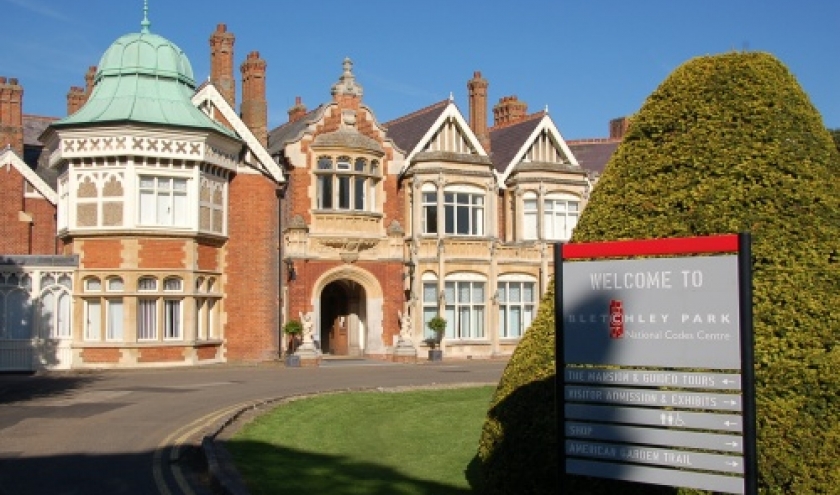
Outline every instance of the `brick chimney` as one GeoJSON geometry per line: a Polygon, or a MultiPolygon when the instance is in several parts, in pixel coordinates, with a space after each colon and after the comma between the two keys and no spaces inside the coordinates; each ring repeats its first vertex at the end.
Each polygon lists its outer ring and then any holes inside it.
{"type": "Polygon", "coordinates": [[[498,104],[493,107],[494,121],[494,127],[502,127],[523,121],[527,115],[527,104],[519,100],[516,95],[501,98],[498,104]]]}
{"type": "Polygon", "coordinates": [[[624,137],[630,124],[630,119],[627,117],[621,117],[610,120],[609,125],[609,135],[610,139],[620,140],[624,137]]]}
{"type": "Polygon", "coordinates": [[[490,144],[489,133],[487,123],[487,90],[489,83],[482,76],[480,71],[475,71],[472,79],[468,81],[467,85],[469,97],[469,125],[487,152],[490,152],[490,144]]]}
{"type": "Polygon", "coordinates": [[[307,108],[302,102],[300,95],[295,98],[295,105],[289,108],[288,112],[289,118],[289,122],[295,122],[299,120],[304,117],[307,112],[307,108]]]}
{"type": "Polygon", "coordinates": [[[257,138],[263,146],[267,146],[267,106],[265,77],[267,64],[260,56],[258,51],[252,51],[247,56],[246,61],[242,63],[240,68],[242,76],[242,101],[240,109],[242,120],[257,138]]]}
{"type": "Polygon", "coordinates": [[[226,24],[218,24],[215,32],[211,36],[209,40],[211,51],[211,70],[210,81],[219,91],[232,108],[236,109],[235,102],[236,89],[233,73],[234,61],[234,49],[235,37],[232,33],[227,32],[226,24]]]}
{"type": "Polygon", "coordinates": [[[80,109],[85,104],[87,97],[84,88],[77,86],[72,86],[67,95],[67,115],[71,115],[80,109]]]}
{"type": "Polygon", "coordinates": [[[89,66],[88,70],[85,75],[86,86],[84,91],[85,99],[83,104],[87,101],[93,89],[95,76],[97,70],[97,66],[89,66]]]}
{"type": "Polygon", "coordinates": [[[23,130],[22,111],[23,89],[19,84],[17,78],[12,78],[0,77],[0,152],[8,145],[20,156],[23,157],[23,130]]]}

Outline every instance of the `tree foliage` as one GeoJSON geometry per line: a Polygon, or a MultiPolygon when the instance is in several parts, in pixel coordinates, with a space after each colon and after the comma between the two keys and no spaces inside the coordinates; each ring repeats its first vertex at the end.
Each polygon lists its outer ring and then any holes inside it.
{"type": "MultiPolygon", "coordinates": [[[[677,68],[645,102],[594,190],[573,237],[573,242],[650,238],[698,236],[749,231],[753,234],[754,306],[760,485],[761,493],[836,493],[840,482],[840,379],[840,253],[840,156],[822,119],[787,68],[771,55],[763,53],[731,53],[694,59],[677,68]]],[[[556,435],[552,453],[542,452],[542,464],[516,450],[531,445],[545,446],[545,432],[536,427],[512,427],[510,423],[522,419],[507,412],[510,406],[531,416],[555,417],[552,395],[524,404],[512,400],[520,390],[553,374],[553,288],[543,298],[539,315],[511,359],[492,402],[479,449],[488,494],[551,493],[556,485],[544,475],[547,463],[556,463],[556,435]],[[530,479],[538,479],[538,486],[527,485],[530,479]]],[[[631,493],[641,487],[573,477],[579,493],[631,493]]]]}

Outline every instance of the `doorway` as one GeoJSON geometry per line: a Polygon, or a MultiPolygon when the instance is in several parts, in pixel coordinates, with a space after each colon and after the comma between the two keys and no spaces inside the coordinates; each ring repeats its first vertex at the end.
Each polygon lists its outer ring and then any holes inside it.
{"type": "Polygon", "coordinates": [[[338,356],[361,356],[364,351],[365,325],[365,291],[361,285],[353,281],[344,279],[331,282],[323,289],[320,299],[320,345],[323,353],[338,356]]]}

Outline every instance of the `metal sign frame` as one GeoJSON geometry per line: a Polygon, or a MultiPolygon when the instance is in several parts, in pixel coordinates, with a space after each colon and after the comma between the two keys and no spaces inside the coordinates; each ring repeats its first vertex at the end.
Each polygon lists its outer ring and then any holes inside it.
{"type": "MultiPolygon", "coordinates": [[[[555,315],[555,399],[559,451],[558,488],[561,493],[566,493],[569,462],[580,472],[590,469],[587,475],[615,479],[623,479],[614,473],[622,470],[621,460],[615,463],[598,463],[598,455],[612,453],[610,444],[604,444],[605,438],[582,438],[577,434],[568,439],[567,427],[581,429],[579,413],[567,421],[567,390],[574,395],[586,386],[567,375],[567,365],[565,361],[564,274],[563,266],[566,260],[598,260],[606,258],[626,258],[660,256],[676,258],[686,258],[701,254],[737,254],[738,307],[739,313],[738,327],[740,351],[741,420],[743,464],[743,492],[739,487],[731,493],[757,494],[758,467],[757,463],[752,286],[751,237],[749,233],[698,237],[640,240],[554,245],[555,315]],[[585,459],[567,459],[568,442],[575,448],[594,449],[595,456],[585,459]]],[[[630,460],[634,469],[651,477],[658,477],[657,484],[700,488],[705,479],[716,477],[701,471],[673,470],[659,470],[643,466],[645,462],[630,460]]],[[[620,411],[628,417],[649,417],[653,414],[668,413],[666,409],[640,409],[630,407],[620,411]]],[[[647,430],[652,434],[681,430],[660,430],[611,425],[607,423],[592,423],[593,425],[627,429],[644,435],[647,430]]],[[[669,446],[664,444],[661,448],[637,447],[638,451],[651,456],[669,446]]],[[[727,383],[732,376],[730,370],[720,370],[727,383]]],[[[709,414],[693,413],[696,418],[707,422],[709,414]]],[[[673,373],[680,376],[693,374],[684,370],[675,369],[673,373]]],[[[659,376],[662,371],[631,369],[659,376]]],[[[711,373],[719,372],[715,367],[701,367],[711,373]]],[[[729,483],[740,479],[723,477],[722,481],[729,483]]],[[[729,426],[731,417],[720,415],[729,426]]],[[[714,460],[715,455],[706,455],[704,459],[714,460]]],[[[569,404],[584,409],[592,406],[569,404]]],[[[589,382],[597,386],[614,384],[589,382]]],[[[624,447],[637,448],[626,443],[624,447]]],[[[707,388],[733,388],[728,386],[707,388]]],[[[648,389],[658,394],[657,389],[648,389]]],[[[611,381],[616,377],[607,376],[611,381]]]]}

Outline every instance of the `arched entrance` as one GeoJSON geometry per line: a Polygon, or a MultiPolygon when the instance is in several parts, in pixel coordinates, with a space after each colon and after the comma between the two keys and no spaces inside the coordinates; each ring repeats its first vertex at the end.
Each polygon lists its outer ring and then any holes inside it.
{"type": "Polygon", "coordinates": [[[323,352],[331,355],[354,356],[360,356],[364,354],[364,345],[366,337],[366,295],[364,287],[356,282],[346,279],[342,279],[331,282],[324,287],[320,297],[320,345],[323,352]]]}

